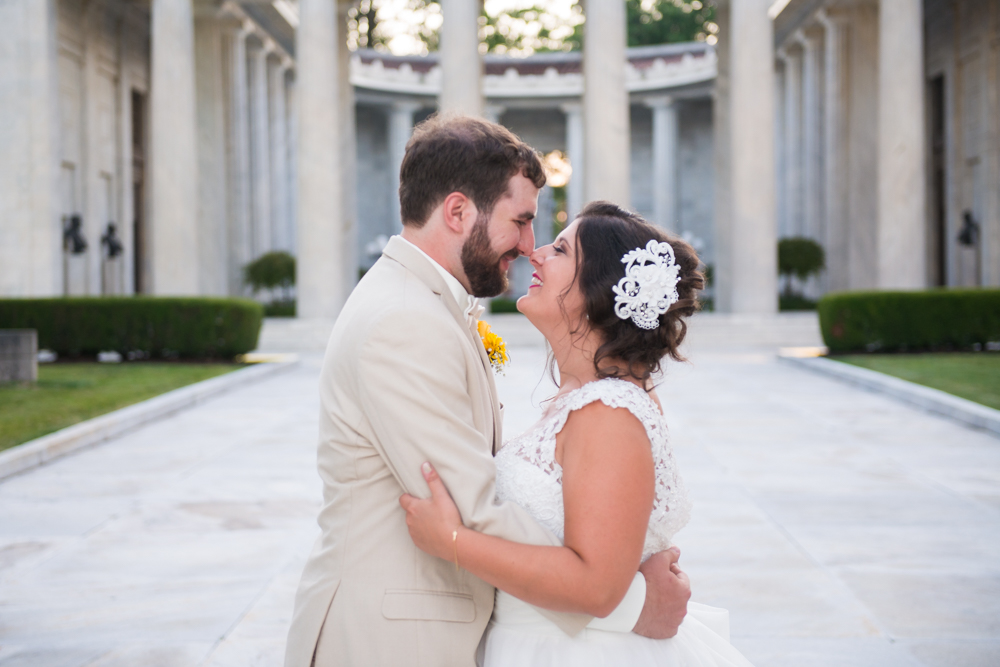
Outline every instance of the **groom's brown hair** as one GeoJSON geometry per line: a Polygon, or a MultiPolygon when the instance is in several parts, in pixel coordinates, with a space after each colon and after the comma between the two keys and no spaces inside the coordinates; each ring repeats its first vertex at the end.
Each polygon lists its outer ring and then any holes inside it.
{"type": "Polygon", "coordinates": [[[498,200],[507,192],[510,179],[519,172],[540,189],[546,180],[539,155],[505,127],[477,118],[459,115],[435,115],[418,125],[408,143],[400,170],[399,198],[402,224],[418,228],[423,226],[434,209],[451,193],[460,192],[470,198],[481,214],[489,215],[498,200]]]}

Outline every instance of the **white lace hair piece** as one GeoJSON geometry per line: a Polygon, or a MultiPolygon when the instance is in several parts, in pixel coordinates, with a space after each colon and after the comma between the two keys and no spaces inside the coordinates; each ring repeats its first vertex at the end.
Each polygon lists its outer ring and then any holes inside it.
{"type": "Polygon", "coordinates": [[[648,330],[656,329],[660,324],[659,317],[667,312],[671,306],[679,300],[677,285],[680,279],[680,268],[676,262],[672,246],[668,243],[650,240],[645,248],[637,248],[625,254],[621,261],[626,265],[625,276],[612,288],[615,294],[615,313],[621,320],[631,319],[636,326],[648,330]]]}

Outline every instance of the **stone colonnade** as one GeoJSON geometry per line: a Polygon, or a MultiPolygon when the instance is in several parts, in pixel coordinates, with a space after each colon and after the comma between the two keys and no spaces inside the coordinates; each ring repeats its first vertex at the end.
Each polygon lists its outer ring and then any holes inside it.
{"type": "MultiPolygon", "coordinates": [[[[289,84],[291,63],[270,37],[258,33],[248,20],[225,25],[222,32],[224,124],[227,236],[230,246],[248,259],[274,247],[294,248],[298,263],[298,307],[300,317],[336,317],[353,284],[354,229],[350,109],[353,105],[342,19],[347,3],[333,0],[300,0],[294,87],[289,84]],[[295,158],[275,166],[282,153],[293,153],[295,158]]],[[[624,16],[615,2],[592,7],[590,25],[603,27],[599,38],[591,39],[584,57],[585,92],[582,105],[567,105],[567,142],[576,172],[569,194],[571,213],[593,198],[607,198],[629,207],[629,105],[622,72],[626,66],[624,16]]],[[[773,311],[773,247],[774,230],[760,222],[773,207],[759,178],[761,134],[736,130],[731,152],[743,168],[732,168],[732,210],[747,218],[733,221],[731,242],[739,246],[741,237],[761,250],[733,269],[731,284],[754,296],[721,298],[718,305],[748,312],[773,311]]],[[[482,94],[482,60],[469,46],[466,31],[475,35],[474,21],[463,21],[461,12],[454,9],[442,28],[443,81],[440,109],[485,113],[482,94]],[[446,57],[452,48],[464,56],[446,57]]],[[[676,109],[671,99],[652,100],[655,181],[669,184],[655,196],[655,220],[669,227],[676,210],[676,109]]],[[[200,262],[175,250],[169,267],[155,276],[153,290],[157,293],[211,293],[197,275],[200,262]]],[[[167,233],[156,221],[173,214],[180,234],[190,234],[205,206],[198,206],[181,221],[176,205],[154,190],[151,208],[152,226],[167,233]]],[[[206,178],[198,169],[211,161],[184,158],[161,164],[154,155],[153,164],[168,184],[206,178]]],[[[398,162],[412,127],[415,107],[401,103],[393,110],[391,151],[398,162]]],[[[759,87],[751,85],[734,89],[734,108],[760,103],[759,87]]],[[[155,113],[152,131],[168,134],[178,120],[155,113]]],[[[167,68],[179,60],[154,40],[153,53],[167,68]]],[[[184,39],[183,26],[154,26],[155,35],[165,31],[175,43],[184,39]]],[[[734,58],[734,64],[752,61],[758,39],[747,47],[734,38],[734,50],[746,49],[746,58],[734,58]]],[[[242,259],[228,259],[230,287],[237,278],[242,259]]],[[[190,0],[153,0],[174,7],[189,6],[190,0]]]]}
{"type": "Polygon", "coordinates": [[[149,292],[162,295],[242,294],[242,267],[252,259],[272,250],[294,251],[295,209],[293,186],[294,126],[287,109],[294,107],[293,62],[288,53],[234,5],[194,8],[191,0],[153,0],[151,16],[150,186],[148,227],[151,231],[149,292]]]}
{"type": "Polygon", "coordinates": [[[788,28],[776,53],[780,95],[779,174],[779,237],[805,236],[823,244],[829,262],[822,287],[829,290],[922,288],[928,283],[926,237],[927,216],[923,24],[922,3],[918,0],[883,0],[844,7],[820,8],[814,15],[788,28]]]}

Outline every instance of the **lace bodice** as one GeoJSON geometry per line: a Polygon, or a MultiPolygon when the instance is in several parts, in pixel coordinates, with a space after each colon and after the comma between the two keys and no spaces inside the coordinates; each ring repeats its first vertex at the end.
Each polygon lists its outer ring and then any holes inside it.
{"type": "Polygon", "coordinates": [[[599,400],[610,407],[628,409],[644,426],[652,448],[655,470],[655,497],[643,551],[643,559],[670,546],[672,537],[688,522],[690,515],[690,500],[678,472],[668,438],[665,420],[652,398],[638,386],[626,380],[607,378],[586,384],[555,399],[546,416],[532,429],[507,441],[496,457],[498,499],[513,502],[523,507],[540,523],[564,540],[564,511],[562,489],[562,468],[555,459],[556,437],[564,426],[571,412],[599,400]]]}

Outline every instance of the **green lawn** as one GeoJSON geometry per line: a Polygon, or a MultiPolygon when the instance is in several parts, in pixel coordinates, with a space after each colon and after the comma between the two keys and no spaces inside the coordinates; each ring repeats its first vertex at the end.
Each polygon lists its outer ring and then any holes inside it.
{"type": "Polygon", "coordinates": [[[0,451],[96,416],[130,405],[180,387],[226,373],[241,367],[234,364],[199,364],[142,362],[118,364],[74,363],[43,365],[39,366],[39,379],[36,385],[0,385],[0,451]]]}
{"type": "Polygon", "coordinates": [[[982,353],[948,353],[844,355],[830,358],[898,377],[902,379],[944,391],[952,394],[1000,410],[1000,354],[986,352],[982,353]]]}

